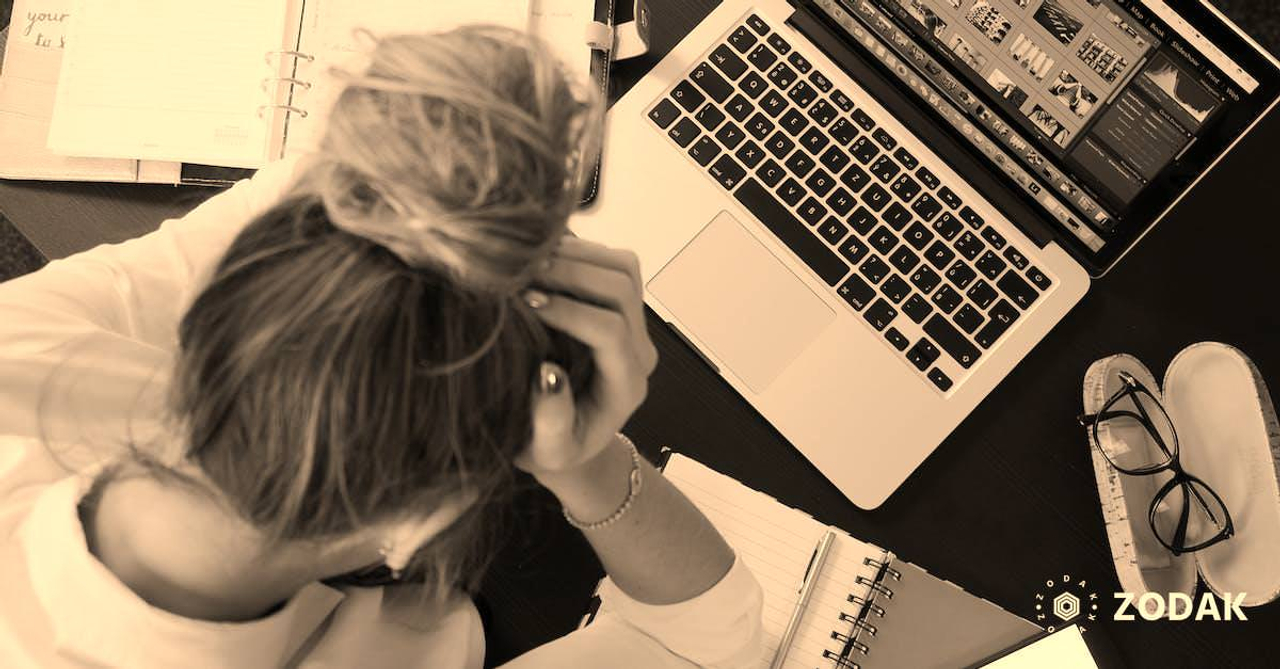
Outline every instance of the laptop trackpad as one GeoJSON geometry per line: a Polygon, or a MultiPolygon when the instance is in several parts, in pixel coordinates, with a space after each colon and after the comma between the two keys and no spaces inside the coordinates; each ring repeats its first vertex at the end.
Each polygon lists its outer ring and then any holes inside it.
{"type": "Polygon", "coordinates": [[[650,292],[757,394],[764,391],[774,380],[836,316],[832,310],[728,213],[723,211],[647,284],[650,292]]]}

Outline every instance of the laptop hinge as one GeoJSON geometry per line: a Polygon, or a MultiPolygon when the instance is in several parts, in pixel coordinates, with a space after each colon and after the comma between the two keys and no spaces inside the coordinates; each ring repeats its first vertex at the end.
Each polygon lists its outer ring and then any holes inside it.
{"type": "Polygon", "coordinates": [[[927,145],[1029,237],[1041,249],[1056,238],[1055,230],[1042,219],[1043,215],[1007,184],[981,159],[947,129],[947,122],[935,112],[920,104],[914,94],[899,87],[899,83],[863,54],[860,47],[851,47],[846,36],[833,28],[826,14],[807,0],[790,0],[796,10],[786,22],[805,36],[839,66],[906,127],[910,129],[927,145]]]}

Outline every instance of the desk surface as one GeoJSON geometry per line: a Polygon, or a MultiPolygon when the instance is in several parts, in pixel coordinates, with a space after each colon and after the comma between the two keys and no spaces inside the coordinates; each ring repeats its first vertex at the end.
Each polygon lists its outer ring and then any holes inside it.
{"type": "MultiPolygon", "coordinates": [[[[853,506],[665,327],[650,319],[662,358],[647,401],[627,429],[648,454],[667,444],[813,515],[875,543],[1018,614],[1034,619],[1035,593],[1064,574],[1089,581],[1103,603],[1101,620],[1090,624],[1133,667],[1276,667],[1280,662],[1274,631],[1280,628],[1280,603],[1247,611],[1250,621],[1225,623],[1111,622],[1112,592],[1119,589],[1110,557],[1084,433],[1076,425],[1083,372],[1092,360],[1118,352],[1134,353],[1159,376],[1177,351],[1198,340],[1231,342],[1249,354],[1268,378],[1280,379],[1280,315],[1260,294],[1274,282],[1276,234],[1274,206],[1259,195],[1274,190],[1274,170],[1259,169],[1280,145],[1280,114],[1273,114],[1154,232],[1083,300],[880,509],[864,513],[853,506]]],[[[515,538],[495,565],[481,599],[489,624],[490,661],[500,661],[574,628],[600,571],[583,539],[560,521],[547,496],[531,489],[524,497],[515,538]]],[[[0,182],[0,209],[50,258],[141,234],[196,204],[200,196],[173,187],[0,182]]],[[[637,79],[711,8],[713,0],[649,0],[655,14],[655,55],[620,67],[616,76],[621,87],[637,79]]]]}

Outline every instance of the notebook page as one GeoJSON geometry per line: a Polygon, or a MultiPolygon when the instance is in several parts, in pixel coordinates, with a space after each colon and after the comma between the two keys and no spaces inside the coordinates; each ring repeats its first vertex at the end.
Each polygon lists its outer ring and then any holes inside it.
{"type": "Polygon", "coordinates": [[[1072,625],[1033,643],[991,663],[983,665],[983,669],[1097,669],[1097,664],[1083,638],[1078,626],[1072,625]]]}
{"type": "Polygon", "coordinates": [[[286,154],[313,150],[321,140],[329,109],[341,91],[342,82],[329,75],[330,67],[352,72],[361,71],[367,64],[367,55],[372,45],[355,34],[356,29],[363,28],[377,35],[382,34],[443,31],[469,23],[487,23],[525,30],[529,22],[530,0],[441,0],[430,3],[405,3],[398,0],[305,0],[299,51],[314,56],[314,61],[298,62],[297,78],[310,83],[310,89],[295,89],[294,104],[308,111],[305,118],[295,116],[289,120],[286,154]]]}
{"type": "Polygon", "coordinates": [[[275,66],[264,57],[268,51],[279,49],[284,42],[286,3],[280,0],[220,0],[216,2],[174,2],[170,0],[123,0],[108,3],[97,0],[76,0],[60,77],[48,147],[61,154],[182,161],[234,167],[259,167],[267,157],[271,115],[259,116],[259,107],[271,100],[263,88],[263,80],[275,74],[275,66]]]}
{"type": "MultiPolygon", "coordinates": [[[[764,593],[763,622],[766,649],[760,666],[768,668],[794,609],[804,575],[817,544],[830,528],[802,513],[686,457],[673,453],[662,472],[710,519],[761,584],[764,593]]],[[[851,593],[865,598],[867,587],[855,584],[857,575],[874,577],[876,569],[863,563],[864,558],[878,559],[884,552],[839,530],[787,656],[786,667],[804,668],[822,664],[822,650],[840,650],[840,643],[831,638],[831,631],[847,632],[850,624],[839,621],[840,612],[856,615],[858,608],[847,600],[851,593]]]]}

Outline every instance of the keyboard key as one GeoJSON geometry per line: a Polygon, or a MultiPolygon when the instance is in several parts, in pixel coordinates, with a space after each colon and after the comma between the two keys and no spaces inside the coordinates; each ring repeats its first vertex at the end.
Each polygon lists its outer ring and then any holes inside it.
{"type": "Polygon", "coordinates": [[[907,245],[902,245],[890,256],[890,263],[897,269],[904,274],[910,273],[920,262],[919,258],[907,245]]]}
{"type": "Polygon", "coordinates": [[[994,251],[988,250],[983,255],[977,262],[975,266],[977,270],[989,279],[995,280],[1007,267],[1006,263],[997,256],[994,251]]]}
{"type": "Polygon", "coordinates": [[[811,127],[800,137],[800,143],[810,154],[817,155],[830,143],[830,139],[826,135],[820,128],[815,127],[811,127]]]}
{"type": "Polygon", "coordinates": [[[792,54],[788,57],[788,61],[802,74],[808,73],[812,68],[812,64],[799,53],[797,52],[792,54]]]}
{"type": "Polygon", "coordinates": [[[926,260],[938,270],[944,269],[955,257],[955,252],[940,240],[934,242],[925,253],[926,260]]]}
{"type": "Polygon", "coordinates": [[[891,271],[888,265],[877,256],[871,254],[859,267],[859,272],[873,284],[879,284],[891,271]]]}
{"type": "Polygon", "coordinates": [[[967,259],[972,261],[984,250],[985,246],[972,232],[967,231],[955,241],[955,248],[967,259]]]}
{"type": "Polygon", "coordinates": [[[871,209],[878,212],[884,209],[891,200],[891,195],[878,184],[873,184],[863,192],[861,197],[864,203],[871,209]]]}
{"type": "Polygon", "coordinates": [[[887,131],[882,128],[878,128],[873,132],[873,137],[876,141],[878,143],[887,150],[893,150],[897,145],[897,140],[890,135],[887,131]]]}
{"type": "Polygon", "coordinates": [[[824,151],[819,160],[820,163],[834,174],[839,174],[851,161],[848,155],[839,148],[835,146],[830,146],[824,151]]]}
{"type": "Polygon", "coordinates": [[[905,351],[910,344],[909,340],[900,332],[895,328],[890,327],[885,332],[886,339],[899,351],[905,351]]]}
{"type": "Polygon", "coordinates": [[[742,122],[754,111],[754,107],[746,97],[740,94],[736,94],[725,106],[725,110],[735,121],[742,122]]]}
{"type": "Polygon", "coordinates": [[[922,338],[911,349],[907,354],[907,359],[921,371],[927,370],[940,355],[938,350],[929,340],[922,338]]]}
{"type": "Polygon", "coordinates": [[[809,109],[808,114],[818,125],[824,127],[837,118],[838,110],[825,100],[819,100],[813,107],[809,109]]]}
{"type": "Polygon", "coordinates": [[[892,304],[897,304],[903,301],[907,296],[911,294],[911,286],[903,279],[897,275],[892,275],[881,287],[881,292],[892,304]]]}
{"type": "MultiPolygon", "coordinates": [[[[848,236],[848,228],[844,223],[833,217],[828,217],[818,228],[819,234],[830,244],[837,245],[848,236]]],[[[852,263],[857,261],[851,258],[852,263]]]]}
{"type": "Polygon", "coordinates": [[[698,65],[690,75],[692,81],[709,96],[717,102],[723,102],[733,93],[733,87],[708,64],[705,62],[698,65]]]}
{"type": "Polygon", "coordinates": [[[966,303],[956,313],[953,318],[956,325],[966,333],[973,334],[985,319],[981,312],[972,305],[966,303]]]}
{"type": "Polygon", "coordinates": [[[769,68],[778,58],[777,54],[763,44],[756,47],[748,56],[747,60],[758,69],[763,71],[769,68]]]}
{"type": "Polygon", "coordinates": [[[898,238],[887,227],[882,225],[878,228],[867,238],[871,245],[880,253],[887,256],[899,242],[898,238]]]}
{"type": "Polygon", "coordinates": [[[728,38],[729,43],[740,53],[746,53],[752,46],[756,44],[758,38],[744,26],[739,26],[728,38]]]}
{"type": "Polygon", "coordinates": [[[869,247],[860,239],[856,236],[850,234],[839,247],[839,252],[843,256],[852,264],[857,264],[867,254],[869,247]]]}
{"type": "Polygon", "coordinates": [[[765,145],[765,148],[776,158],[781,159],[788,155],[795,146],[794,142],[781,131],[778,131],[773,134],[765,145]]]}
{"type": "Polygon", "coordinates": [[[1028,264],[1028,260],[1015,248],[1010,246],[1004,250],[1003,256],[1007,260],[1016,268],[1019,270],[1025,269],[1028,264]]]}
{"type": "Polygon", "coordinates": [[[763,159],[764,155],[763,149],[753,141],[748,140],[745,144],[741,144],[737,149],[735,155],[747,168],[752,169],[763,159]]]}
{"type": "Polygon", "coordinates": [[[923,322],[932,312],[932,308],[927,301],[919,294],[913,294],[910,298],[905,301],[902,306],[902,312],[908,316],[914,322],[918,324],[923,322]]]}
{"type": "Polygon", "coordinates": [[[731,190],[737,186],[746,175],[746,170],[739,165],[727,154],[720,157],[712,166],[708,171],[718,183],[727,190],[731,190]]]}
{"type": "Polygon", "coordinates": [[[818,200],[810,196],[797,208],[801,219],[811,226],[815,225],[826,216],[827,212],[826,208],[818,200]]]}
{"type": "Polygon", "coordinates": [[[998,296],[994,288],[984,280],[978,280],[968,291],[966,295],[978,308],[983,310],[987,309],[998,296]]]}
{"type": "Polygon", "coordinates": [[[713,64],[731,80],[735,80],[742,76],[747,70],[747,65],[726,45],[722,44],[710,53],[710,59],[713,64]]]}
{"type": "Polygon", "coordinates": [[[1008,272],[1003,275],[995,285],[1015,304],[1024,310],[1028,309],[1038,297],[1039,293],[1030,285],[1014,272],[1008,272]]]}
{"type": "Polygon", "coordinates": [[[860,132],[855,125],[845,118],[840,118],[834,122],[828,130],[833,139],[842,146],[846,145],[860,134],[860,132]]]}
{"type": "Polygon", "coordinates": [[[880,152],[879,148],[867,137],[863,136],[854,141],[850,148],[851,154],[862,164],[867,164],[877,156],[880,152]]]}
{"type": "Polygon", "coordinates": [[[833,86],[829,79],[820,72],[816,70],[809,74],[809,79],[818,90],[824,93],[831,91],[833,86]]]}
{"type": "Polygon", "coordinates": [[[912,206],[912,210],[923,219],[926,221],[930,221],[943,209],[943,205],[930,193],[927,192],[916,199],[912,206]]]}
{"type": "Polygon", "coordinates": [[[756,173],[762,182],[771,188],[777,185],[786,174],[784,168],[773,160],[767,160],[758,168],[756,173]]]}
{"type": "Polygon", "coordinates": [[[682,113],[670,99],[663,98],[647,115],[661,128],[665,129],[671,125],[682,113]]]}
{"type": "Polygon", "coordinates": [[[927,189],[932,190],[937,188],[940,184],[939,178],[931,171],[927,168],[921,167],[916,173],[917,176],[927,189]]]}
{"type": "Polygon", "coordinates": [[[981,237],[989,243],[995,250],[999,250],[1005,247],[1007,242],[1003,236],[993,228],[989,226],[982,230],[981,237]]]}
{"type": "Polygon", "coordinates": [[[734,150],[742,143],[742,139],[746,139],[746,133],[742,132],[741,128],[731,122],[722,125],[715,137],[723,147],[730,151],[734,150]]]}
{"type": "Polygon", "coordinates": [[[857,311],[862,311],[877,296],[874,288],[866,283],[859,275],[853,274],[835,291],[857,311]]]}
{"type": "Polygon", "coordinates": [[[840,180],[844,184],[854,193],[858,193],[866,186],[870,179],[869,175],[857,165],[853,165],[841,175],[840,180]]]}
{"type": "Polygon", "coordinates": [[[1031,283],[1042,291],[1046,290],[1052,285],[1052,281],[1042,272],[1038,269],[1034,267],[1027,271],[1027,276],[1031,283]]]}
{"type": "Polygon", "coordinates": [[[691,113],[694,111],[705,101],[706,97],[699,91],[687,80],[677,85],[671,92],[671,97],[687,111],[691,113]]]}
{"type": "Polygon", "coordinates": [[[761,18],[754,14],[751,14],[746,20],[747,25],[751,27],[754,31],[760,35],[766,35],[770,30],[768,26],[761,18]]]}
{"type": "Polygon", "coordinates": [[[943,371],[938,368],[933,368],[927,375],[930,381],[934,383],[941,391],[946,392],[952,387],[953,382],[943,371]]]}
{"type": "Polygon", "coordinates": [[[864,318],[877,330],[883,330],[896,318],[898,314],[897,310],[884,299],[882,298],[877,300],[864,314],[864,318]]]}
{"type": "Polygon", "coordinates": [[[923,250],[934,238],[934,234],[920,222],[916,222],[908,229],[904,236],[907,242],[913,247],[918,250],[923,250]]]}
{"type": "Polygon", "coordinates": [[[963,229],[963,224],[949,212],[945,212],[938,220],[934,222],[933,227],[943,238],[949,241],[955,238],[963,229]]]}
{"type": "Polygon", "coordinates": [[[801,113],[795,109],[789,109],[779,120],[779,125],[793,136],[798,135],[808,127],[809,123],[801,113]]]}
{"type": "Polygon", "coordinates": [[[819,95],[815,89],[804,81],[798,81],[788,92],[788,97],[798,106],[803,109],[808,107],[819,95]]]}
{"type": "Polygon", "coordinates": [[[919,161],[904,147],[896,150],[894,154],[895,157],[902,166],[909,171],[914,170],[919,166],[919,161]]]}
{"type": "Polygon", "coordinates": [[[960,331],[940,315],[935,314],[924,324],[924,331],[930,337],[944,350],[964,368],[968,369],[977,361],[981,354],[978,348],[968,341],[960,331]]]}
{"type": "Polygon", "coordinates": [[[784,39],[775,33],[771,35],[767,38],[767,42],[780,54],[784,55],[791,51],[791,45],[784,39]]]}
{"type": "Polygon", "coordinates": [[[851,99],[841,91],[837,89],[830,93],[830,98],[834,104],[844,112],[848,113],[853,109],[854,105],[851,99]]]}
{"type": "Polygon", "coordinates": [[[774,196],[754,179],[748,178],[734,193],[735,197],[821,278],[830,286],[835,286],[848,272],[849,267],[838,255],[812,234],[810,230],[787,210],[774,196]]]}
{"type": "Polygon", "coordinates": [[[959,212],[959,217],[975,229],[981,228],[985,223],[984,219],[969,207],[965,205],[959,212]]]}
{"type": "Polygon", "coordinates": [[[756,99],[769,88],[767,82],[755,72],[752,72],[738,82],[738,86],[750,99],[756,99]]]}
{"type": "Polygon", "coordinates": [[[784,163],[789,170],[798,178],[803,178],[814,168],[815,162],[804,153],[800,151],[795,151],[788,160],[784,163]]]}
{"type": "Polygon", "coordinates": [[[944,285],[932,296],[932,301],[939,309],[945,313],[950,313],[956,309],[963,301],[963,297],[957,292],[949,286],[944,285]]]}
{"type": "Polygon", "coordinates": [[[780,89],[786,90],[790,85],[796,81],[797,75],[795,71],[785,63],[778,63],[768,73],[767,78],[775,84],[780,89]]]}
{"type": "Polygon", "coordinates": [[[822,169],[818,169],[811,174],[805,183],[812,193],[821,198],[826,196],[835,186],[835,179],[828,173],[822,169]]]}
{"type": "Polygon", "coordinates": [[[775,90],[770,90],[760,101],[760,108],[766,112],[770,117],[777,118],[787,107],[787,103],[780,93],[775,90]]]}
{"type": "Polygon", "coordinates": [[[921,265],[911,277],[911,281],[922,293],[929,294],[938,286],[942,279],[933,269],[926,265],[921,265]]]}
{"type": "Polygon", "coordinates": [[[746,125],[747,131],[758,140],[762,141],[773,131],[775,127],[774,123],[761,113],[756,113],[746,125]]]}
{"type": "Polygon", "coordinates": [[[901,167],[894,162],[888,155],[882,155],[870,166],[869,171],[884,183],[888,183],[901,171],[901,167]]]}
{"type": "Polygon", "coordinates": [[[965,289],[977,276],[974,270],[961,260],[956,260],[948,269],[945,273],[946,277],[961,290],[965,289]]]}
{"type": "Polygon", "coordinates": [[[705,128],[710,131],[715,129],[725,120],[725,114],[712,104],[709,103],[695,114],[695,119],[705,128]]]}
{"type": "Polygon", "coordinates": [[[787,178],[776,190],[780,199],[788,205],[795,206],[805,197],[805,192],[798,182],[791,178],[787,178]]]}
{"type": "Polygon", "coordinates": [[[910,202],[921,192],[921,187],[917,181],[907,174],[903,174],[893,183],[892,190],[896,194],[905,202],[910,202]]]}
{"type": "Polygon", "coordinates": [[[836,215],[843,216],[847,215],[852,209],[854,205],[854,198],[848,191],[843,188],[837,188],[827,199],[826,201],[836,215]]]}
{"type": "Polygon", "coordinates": [[[990,311],[990,320],[975,336],[975,340],[983,349],[989,349],[1009,328],[1019,315],[1017,309],[1004,300],[1000,300],[990,311]]]}
{"type": "Polygon", "coordinates": [[[688,153],[698,164],[704,167],[720,154],[722,150],[720,146],[713,141],[710,137],[705,135],[700,138],[689,148],[688,153]]]}
{"type": "Polygon", "coordinates": [[[909,211],[898,202],[894,202],[883,214],[884,221],[896,230],[901,230],[911,223],[913,218],[909,211]]]}
{"type": "Polygon", "coordinates": [[[939,197],[950,207],[953,209],[958,209],[963,205],[962,201],[957,194],[948,187],[944,186],[938,192],[939,197]]]}
{"type": "Polygon", "coordinates": [[[668,131],[668,135],[681,147],[688,147],[701,132],[700,129],[692,119],[685,117],[668,131]]]}
{"type": "Polygon", "coordinates": [[[846,219],[854,230],[860,235],[866,235],[876,224],[878,220],[875,214],[871,212],[864,207],[859,207],[846,219]]]}
{"type": "Polygon", "coordinates": [[[852,112],[851,117],[855,123],[865,131],[871,131],[876,125],[874,120],[862,109],[858,108],[852,112]]]}

